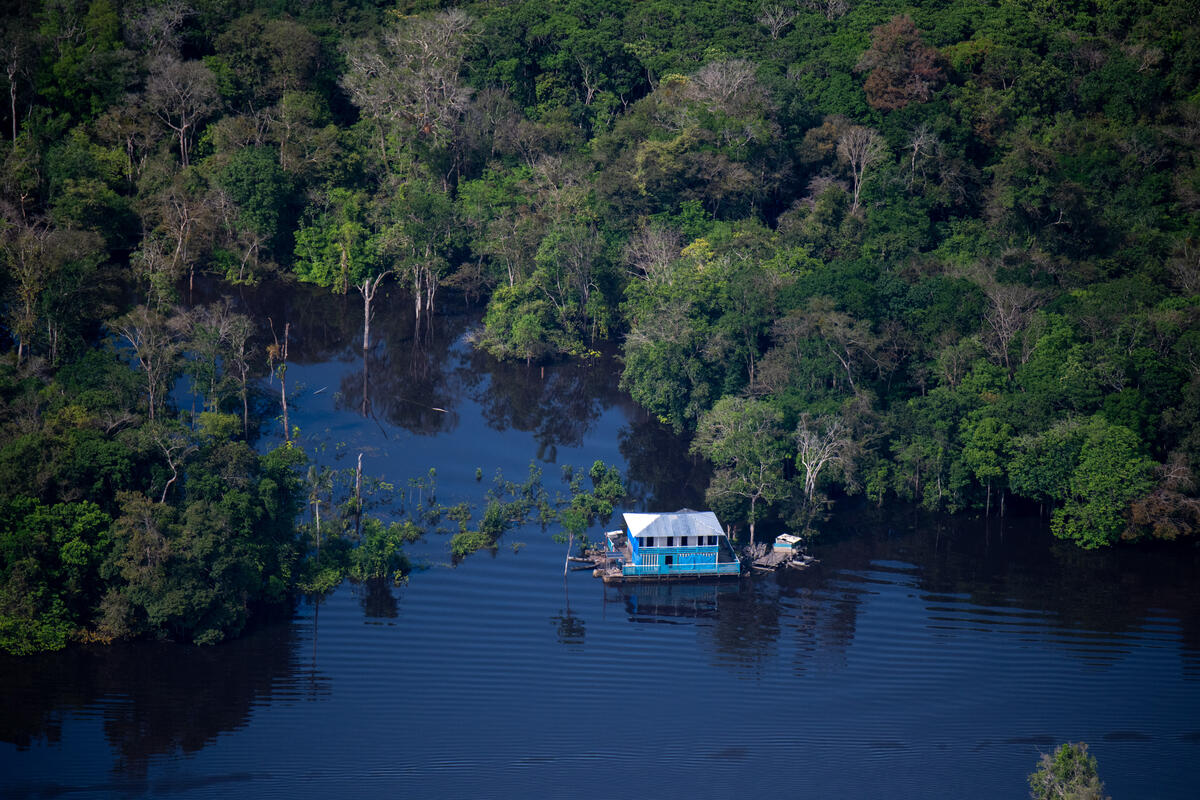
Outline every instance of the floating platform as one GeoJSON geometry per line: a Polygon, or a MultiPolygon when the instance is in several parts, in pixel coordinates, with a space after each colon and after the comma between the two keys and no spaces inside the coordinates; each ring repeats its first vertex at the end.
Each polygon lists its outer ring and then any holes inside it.
{"type": "Polygon", "coordinates": [[[688,582],[734,578],[742,574],[742,564],[712,511],[698,512],[686,508],[675,512],[663,513],[624,513],[625,529],[607,532],[603,549],[596,549],[587,554],[594,562],[593,574],[609,584],[659,582],[688,582]]]}

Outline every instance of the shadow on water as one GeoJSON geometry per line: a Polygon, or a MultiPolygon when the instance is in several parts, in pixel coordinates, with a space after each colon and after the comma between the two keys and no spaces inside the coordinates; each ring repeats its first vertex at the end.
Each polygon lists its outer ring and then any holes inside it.
{"type": "Polygon", "coordinates": [[[803,673],[814,658],[826,666],[841,663],[857,636],[861,610],[885,587],[895,587],[916,597],[927,625],[984,632],[1007,632],[1022,626],[1083,664],[1098,666],[1118,661],[1160,623],[1179,633],[1185,677],[1200,680],[1200,596],[1192,590],[1200,576],[1200,549],[1152,546],[1089,552],[1051,538],[1044,524],[1028,519],[943,518],[898,508],[887,511],[863,509],[839,515],[832,530],[812,548],[821,563],[811,568],[744,577],[739,583],[623,585],[605,588],[605,605],[621,607],[630,623],[694,624],[703,632],[701,638],[719,662],[742,663],[760,661],[774,654],[777,641],[786,637],[795,649],[793,670],[803,673]]]}
{"type": "Polygon", "coordinates": [[[737,582],[720,582],[622,584],[605,587],[604,596],[605,603],[622,606],[629,621],[637,623],[667,623],[679,620],[718,619],[723,601],[727,603],[736,600],[741,588],[737,582]]]}
{"type": "Polygon", "coordinates": [[[396,595],[393,583],[386,579],[372,579],[355,584],[355,591],[357,595],[365,617],[369,620],[384,621],[397,619],[400,614],[399,600],[396,595]]]}
{"type": "Polygon", "coordinates": [[[282,698],[318,700],[329,696],[331,683],[325,675],[303,663],[294,623],[275,624],[215,648],[166,644],[138,643],[70,648],[66,651],[24,658],[0,657],[0,685],[5,686],[6,708],[0,716],[0,740],[24,750],[38,744],[60,744],[68,717],[80,713],[99,717],[106,740],[116,755],[112,770],[125,778],[144,775],[149,761],[156,756],[197,753],[224,733],[240,729],[248,722],[253,708],[282,698]]]}
{"type": "Polygon", "coordinates": [[[472,400],[479,404],[482,416],[490,428],[497,431],[514,430],[531,434],[539,447],[539,460],[554,463],[558,447],[578,447],[583,444],[585,435],[595,424],[605,409],[621,404],[627,397],[615,386],[619,369],[612,351],[594,357],[563,362],[543,366],[500,362],[479,351],[466,352],[456,371],[472,400]]]}
{"type": "Polygon", "coordinates": [[[1045,624],[1057,630],[1082,634],[1075,652],[1085,658],[1105,660],[1120,653],[1107,642],[1140,632],[1164,618],[1178,625],[1187,674],[1200,679],[1200,595],[1193,590],[1200,578],[1200,548],[1158,544],[1129,545],[1092,552],[1053,538],[1044,522],[1028,518],[940,517],[901,506],[887,509],[863,508],[839,514],[813,551],[823,562],[815,571],[778,573],[783,597],[802,597],[805,592],[829,592],[831,577],[836,576],[833,588],[848,599],[868,586],[881,571],[889,573],[887,579],[911,584],[927,608],[969,608],[982,629],[990,625],[989,610],[1026,612],[1045,618],[1045,624]],[[1092,647],[1086,634],[1096,634],[1092,647]]]}

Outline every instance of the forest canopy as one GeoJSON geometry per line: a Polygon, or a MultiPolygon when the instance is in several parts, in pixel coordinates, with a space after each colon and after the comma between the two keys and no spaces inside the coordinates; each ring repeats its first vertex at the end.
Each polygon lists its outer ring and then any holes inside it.
{"type": "Polygon", "coordinates": [[[395,282],[420,315],[435,314],[444,289],[486,306],[476,344],[496,356],[529,362],[580,356],[604,339],[620,343],[624,389],[714,465],[709,502],[739,526],[771,517],[809,526],[845,494],[913,502],[932,510],[997,512],[1014,504],[1050,516],[1053,534],[1092,548],[1128,539],[1192,537],[1200,527],[1200,305],[1200,7],[1192,0],[868,2],[864,0],[431,2],[140,0],[6,2],[1,31],[0,283],[3,339],[0,417],[0,639],[32,617],[48,620],[38,643],[99,619],[113,636],[174,627],[202,640],[240,629],[249,608],[292,590],[303,469],[289,448],[263,453],[247,385],[286,366],[286,334],[224,308],[181,310],[179,288],[204,273],[232,283],[308,282],[364,300],[363,348],[379,286],[395,282]],[[169,391],[185,369],[208,417],[181,420],[169,391]],[[194,580],[220,575],[202,594],[160,565],[186,554],[194,580]]]}

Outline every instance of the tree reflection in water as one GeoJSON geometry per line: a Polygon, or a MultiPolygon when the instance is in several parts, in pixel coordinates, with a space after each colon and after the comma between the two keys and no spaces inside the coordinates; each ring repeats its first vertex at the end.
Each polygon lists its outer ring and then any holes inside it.
{"type": "Polygon", "coordinates": [[[366,580],[355,585],[355,591],[357,595],[365,617],[370,620],[391,620],[399,617],[399,601],[396,595],[393,583],[387,578],[366,580]]]}
{"type": "Polygon", "coordinates": [[[0,685],[5,686],[6,706],[0,717],[0,739],[25,750],[37,742],[60,743],[65,718],[74,713],[88,712],[100,715],[105,738],[117,755],[113,769],[122,781],[143,777],[152,757],[199,752],[222,734],[244,727],[253,708],[281,695],[317,700],[330,696],[330,680],[323,673],[300,662],[296,625],[280,622],[218,647],[188,647],[168,644],[142,643],[70,648],[66,651],[25,658],[0,657],[0,685]]]}
{"type": "Polygon", "coordinates": [[[710,471],[706,462],[688,452],[688,441],[640,410],[631,414],[632,420],[619,434],[620,452],[626,462],[626,487],[629,494],[627,505],[631,508],[650,511],[675,510],[685,507],[699,509],[707,508],[704,499],[710,471]]]}
{"type": "Polygon", "coordinates": [[[463,359],[462,338],[474,322],[476,317],[464,313],[443,315],[421,326],[423,334],[418,340],[408,319],[413,313],[407,304],[401,304],[396,313],[383,316],[375,326],[379,339],[369,352],[362,354],[362,366],[359,374],[347,373],[341,381],[338,408],[357,411],[418,435],[433,435],[452,432],[458,425],[457,406],[463,390],[454,367],[463,359]]]}
{"type": "Polygon", "coordinates": [[[585,435],[604,410],[621,402],[624,397],[616,385],[616,367],[612,354],[543,365],[499,362],[481,351],[470,351],[457,371],[471,398],[481,406],[482,414],[489,427],[501,432],[510,429],[532,434],[539,447],[539,457],[546,462],[555,462],[557,447],[577,447],[583,444],[585,435]]]}
{"type": "Polygon", "coordinates": [[[978,519],[937,517],[896,508],[888,512],[867,508],[843,512],[813,548],[821,563],[806,570],[750,575],[733,584],[639,584],[605,588],[605,602],[621,604],[629,622],[693,625],[715,664],[733,668],[762,663],[778,655],[778,643],[787,641],[794,674],[845,667],[863,609],[885,586],[915,596],[929,618],[950,629],[960,625],[974,631],[1011,632],[1013,624],[1027,626],[1033,638],[1046,641],[1091,667],[1105,667],[1127,658],[1129,645],[1162,619],[1179,628],[1184,674],[1200,679],[1200,596],[1186,590],[1200,573],[1200,553],[1156,546],[1090,553],[1050,537],[1044,525],[1029,519],[995,520],[989,528],[978,519]]]}

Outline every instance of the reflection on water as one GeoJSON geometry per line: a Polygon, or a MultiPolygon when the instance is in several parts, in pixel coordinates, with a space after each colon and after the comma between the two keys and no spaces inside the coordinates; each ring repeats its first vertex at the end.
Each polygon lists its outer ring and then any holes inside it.
{"type": "MultiPolygon", "coordinates": [[[[607,587],[586,572],[563,575],[563,547],[534,526],[508,535],[525,544],[447,566],[445,538],[430,535],[417,557],[434,566],[413,574],[402,591],[385,583],[345,584],[322,604],[301,603],[295,620],[212,649],[148,644],[78,649],[32,659],[0,659],[6,704],[0,730],[0,775],[13,776],[15,796],[161,794],[202,797],[274,793],[300,797],[407,797],[566,795],[577,796],[1019,797],[1039,754],[1065,740],[1089,741],[1112,796],[1193,797],[1200,735],[1200,549],[1153,547],[1087,553],[1051,539],[1044,526],[1027,520],[947,520],[893,508],[838,512],[836,528],[813,545],[820,565],[732,582],[607,587]],[[609,769],[650,759],[633,784],[609,769]]],[[[531,458],[588,465],[595,457],[622,464],[632,496],[626,511],[701,505],[706,475],[676,436],[634,410],[615,387],[615,367],[607,358],[545,367],[498,364],[462,343],[479,318],[465,309],[440,317],[415,341],[408,303],[381,305],[366,362],[360,350],[361,302],[304,288],[265,299],[244,291],[237,303],[265,327],[267,317],[292,322],[297,425],[334,441],[331,452],[368,452],[368,468],[399,484],[436,466],[439,500],[479,499],[495,465],[519,480],[531,458]]]]}
{"type": "MultiPolygon", "coordinates": [[[[876,517],[867,512],[845,520],[855,533],[815,544],[818,566],[729,582],[606,587],[585,572],[564,575],[561,545],[531,538],[526,549],[416,573],[403,591],[381,583],[343,586],[321,605],[303,604],[295,621],[213,649],[141,645],[0,662],[0,680],[13,689],[2,737],[27,752],[54,752],[112,772],[113,781],[180,779],[174,794],[205,796],[203,786],[239,776],[236,791],[254,793],[264,771],[274,788],[298,797],[326,797],[353,779],[358,796],[527,796],[530,788],[582,797],[611,796],[604,784],[578,779],[598,763],[631,758],[628,742],[659,741],[666,755],[640,781],[639,794],[715,797],[735,792],[772,797],[796,789],[791,772],[776,768],[803,753],[806,796],[1018,797],[1039,754],[1068,739],[1089,741],[1113,796],[1192,797],[1200,699],[1195,680],[1196,563],[1173,552],[1125,551],[1118,586],[1100,586],[1113,577],[1111,556],[1064,557],[1036,524],[994,526],[876,517]],[[739,762],[738,778],[683,768],[697,758],[739,762]],[[78,744],[95,719],[112,754],[78,744]],[[296,730],[320,732],[311,743],[296,730]]],[[[0,759],[18,772],[34,768],[13,751],[0,759]]],[[[17,788],[35,797],[50,784],[23,781],[17,788]]]]}
{"type": "Polygon", "coordinates": [[[217,648],[141,643],[96,647],[75,647],[59,653],[23,658],[0,657],[0,685],[4,686],[5,708],[0,717],[0,740],[23,750],[63,742],[64,729],[92,718],[100,723],[104,739],[114,754],[111,770],[124,778],[142,776],[150,760],[158,756],[196,753],[213,742],[220,734],[243,728],[255,707],[274,702],[323,699],[329,697],[329,677],[305,664],[294,624],[280,622],[217,648]]]}
{"type": "Polygon", "coordinates": [[[622,584],[605,588],[605,602],[622,604],[631,622],[668,622],[675,619],[717,618],[723,596],[727,601],[739,594],[739,584],[727,582],[693,582],[689,583],[664,583],[622,584]]]}

